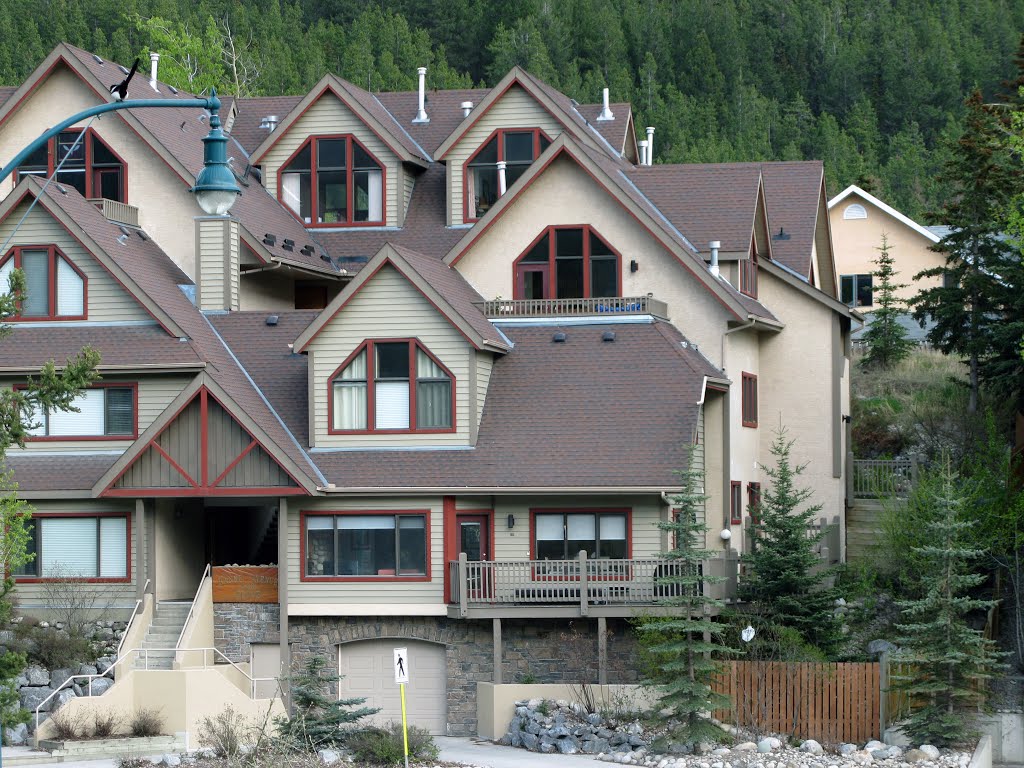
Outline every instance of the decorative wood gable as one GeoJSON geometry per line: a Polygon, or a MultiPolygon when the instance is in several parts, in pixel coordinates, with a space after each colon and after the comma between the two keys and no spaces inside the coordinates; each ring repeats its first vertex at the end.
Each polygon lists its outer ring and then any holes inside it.
{"type": "Polygon", "coordinates": [[[203,386],[159,431],[118,474],[100,496],[196,496],[277,495],[300,494],[305,492],[295,480],[254,436],[234,418],[207,387],[203,386]]]}

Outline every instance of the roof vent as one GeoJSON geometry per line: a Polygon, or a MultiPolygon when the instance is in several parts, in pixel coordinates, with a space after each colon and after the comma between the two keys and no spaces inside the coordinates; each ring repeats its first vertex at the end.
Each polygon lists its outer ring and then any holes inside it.
{"type": "Polygon", "coordinates": [[[120,70],[122,74],[127,75],[129,71],[127,68],[122,65],[118,65],[118,69],[120,70]]]}
{"type": "Polygon", "coordinates": [[[609,121],[614,120],[614,115],[610,109],[609,98],[609,88],[603,88],[602,105],[602,110],[596,119],[599,121],[609,121]]]}
{"type": "Polygon", "coordinates": [[[269,132],[273,132],[279,123],[279,117],[276,115],[267,115],[262,118],[259,127],[261,129],[267,130],[269,132]]]}
{"type": "Polygon", "coordinates": [[[151,67],[150,86],[155,91],[159,92],[158,85],[158,63],[160,58],[160,54],[156,52],[150,52],[151,67]]]}
{"type": "Polygon", "coordinates": [[[131,232],[127,227],[123,226],[119,226],[119,229],[124,236],[126,237],[130,237],[131,232]]]}
{"type": "Polygon", "coordinates": [[[272,246],[276,245],[276,235],[269,233],[265,233],[263,240],[263,243],[267,245],[272,246]]]}
{"type": "Polygon", "coordinates": [[[125,244],[129,237],[128,233],[123,233],[117,237],[117,242],[122,245],[125,244]]]}
{"type": "Polygon", "coordinates": [[[269,315],[264,322],[268,326],[277,326],[279,321],[279,315],[269,315]]]}
{"type": "Polygon", "coordinates": [[[177,88],[173,86],[168,86],[169,90],[174,94],[177,95],[179,92],[177,88]]]}
{"type": "Polygon", "coordinates": [[[293,240],[285,238],[283,241],[282,248],[287,251],[293,251],[295,244],[293,240]]]}
{"type": "Polygon", "coordinates": [[[332,263],[331,257],[327,254],[323,252],[320,256],[321,259],[329,264],[332,263]]]}
{"type": "Polygon", "coordinates": [[[791,237],[790,233],[786,233],[780,225],[780,231],[771,238],[775,241],[785,241],[790,239],[791,237]]]}
{"type": "Polygon", "coordinates": [[[312,245],[307,244],[300,249],[300,253],[305,256],[312,256],[315,250],[312,245]]]}
{"type": "Polygon", "coordinates": [[[136,232],[140,239],[145,242],[148,241],[148,237],[146,235],[142,230],[137,230],[136,232]]]}
{"type": "Polygon", "coordinates": [[[197,116],[197,120],[202,123],[206,122],[207,117],[207,113],[204,111],[197,116]]]}
{"type": "Polygon", "coordinates": [[[602,335],[602,342],[615,342],[615,331],[604,331],[602,335]]]}
{"type": "Polygon", "coordinates": [[[566,333],[559,331],[553,334],[552,341],[555,343],[564,343],[566,340],[566,333]]]}
{"type": "Polygon", "coordinates": [[[425,109],[425,79],[427,67],[420,67],[417,69],[418,77],[418,109],[416,117],[411,121],[415,124],[429,123],[429,118],[425,109]]]}
{"type": "Polygon", "coordinates": [[[105,63],[104,62],[103,59],[99,56],[95,54],[93,54],[93,58],[97,63],[101,65],[105,63]]]}
{"type": "Polygon", "coordinates": [[[60,193],[66,196],[68,194],[66,189],[64,186],[57,184],[59,185],[55,185],[60,193]]]}
{"type": "Polygon", "coordinates": [[[460,104],[464,117],[468,117],[471,112],[473,108],[473,101],[465,101],[460,104]]]}

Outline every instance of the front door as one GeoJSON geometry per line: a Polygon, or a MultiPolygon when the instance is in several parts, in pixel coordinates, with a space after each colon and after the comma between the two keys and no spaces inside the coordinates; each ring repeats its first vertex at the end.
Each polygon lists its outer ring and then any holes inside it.
{"type": "Polygon", "coordinates": [[[479,598],[484,597],[490,592],[487,586],[491,581],[489,572],[485,570],[486,566],[473,565],[474,562],[487,561],[491,560],[490,544],[489,515],[463,515],[457,515],[457,527],[459,535],[459,553],[465,553],[470,562],[468,576],[468,596],[479,598]]]}

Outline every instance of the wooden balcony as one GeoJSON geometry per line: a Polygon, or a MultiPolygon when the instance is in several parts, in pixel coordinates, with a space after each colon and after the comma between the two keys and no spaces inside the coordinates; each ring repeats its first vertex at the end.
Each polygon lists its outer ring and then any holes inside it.
{"type": "MultiPolygon", "coordinates": [[[[588,559],[582,551],[578,558],[566,560],[528,560],[470,561],[463,554],[459,561],[449,561],[450,604],[448,614],[450,618],[570,617],[581,616],[604,617],[624,617],[642,614],[670,614],[678,610],[663,604],[666,600],[680,595],[682,587],[662,581],[682,572],[680,562],[657,558],[613,560],[609,559],[588,559]]],[[[732,601],[736,594],[739,560],[737,551],[730,550],[721,556],[705,562],[703,567],[708,575],[719,577],[724,580],[707,586],[708,595],[723,601],[732,601]]]]}
{"type": "Polygon", "coordinates": [[[908,459],[887,460],[879,459],[852,459],[852,471],[848,473],[851,486],[848,490],[848,496],[852,499],[869,499],[906,498],[917,481],[918,471],[918,461],[916,457],[908,459]]]}
{"type": "Polygon", "coordinates": [[[667,319],[668,313],[667,303],[648,296],[634,297],[507,300],[500,299],[483,302],[483,310],[487,317],[496,319],[530,317],[606,317],[611,318],[626,315],[645,314],[667,319]]]}
{"type": "Polygon", "coordinates": [[[87,200],[98,208],[105,218],[112,222],[134,227],[139,227],[139,213],[137,207],[124,203],[104,198],[93,198],[87,200]]]}

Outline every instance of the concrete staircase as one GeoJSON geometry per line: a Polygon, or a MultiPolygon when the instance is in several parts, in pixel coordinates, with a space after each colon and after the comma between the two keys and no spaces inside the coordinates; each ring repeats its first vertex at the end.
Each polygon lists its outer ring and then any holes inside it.
{"type": "Polygon", "coordinates": [[[138,653],[135,660],[135,669],[146,669],[148,655],[148,669],[172,669],[175,652],[171,650],[151,650],[155,649],[171,649],[175,648],[191,607],[191,601],[159,601],[155,607],[153,619],[140,646],[140,649],[149,649],[148,654],[143,652],[138,653]]]}

